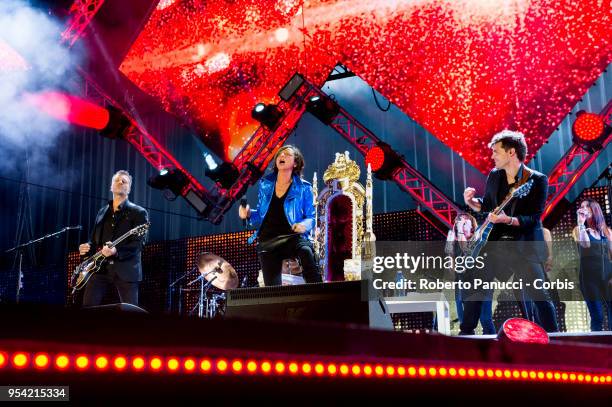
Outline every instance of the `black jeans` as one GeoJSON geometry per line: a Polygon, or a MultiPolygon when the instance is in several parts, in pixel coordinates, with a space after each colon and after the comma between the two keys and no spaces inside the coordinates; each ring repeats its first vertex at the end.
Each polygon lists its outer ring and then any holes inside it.
{"type": "Polygon", "coordinates": [[[100,305],[108,288],[114,286],[117,290],[121,303],[129,303],[134,305],[138,305],[138,294],[139,282],[127,282],[120,279],[116,273],[111,273],[105,272],[103,273],[97,273],[92,276],[86,286],[83,299],[83,307],[95,306],[100,305]]]}
{"type": "Polygon", "coordinates": [[[276,246],[273,249],[265,251],[261,249],[261,244],[258,245],[257,250],[263,274],[264,282],[266,286],[282,285],[282,261],[285,259],[298,258],[303,270],[303,277],[307,283],[323,282],[321,276],[315,257],[313,247],[310,241],[302,236],[296,236],[276,246]]]}
{"type": "MultiPolygon", "coordinates": [[[[484,281],[493,282],[496,278],[500,281],[506,281],[514,274],[514,281],[522,278],[526,294],[532,299],[537,309],[542,326],[547,332],[554,332],[558,331],[555,308],[548,290],[534,288],[533,281],[537,279],[545,280],[545,272],[543,264],[536,261],[531,261],[514,250],[488,250],[484,270],[471,270],[467,272],[464,281],[480,278],[484,281]]],[[[482,302],[486,299],[485,290],[472,288],[462,291],[464,310],[463,320],[460,326],[460,335],[473,335],[478,323],[482,306],[482,302]]]]}

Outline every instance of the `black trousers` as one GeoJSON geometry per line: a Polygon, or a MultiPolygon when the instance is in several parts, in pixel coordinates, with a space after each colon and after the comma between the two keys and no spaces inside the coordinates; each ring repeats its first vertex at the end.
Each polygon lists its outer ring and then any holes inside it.
{"type": "Polygon", "coordinates": [[[261,244],[257,247],[258,255],[262,269],[265,286],[282,285],[282,260],[292,258],[298,258],[303,270],[303,277],[307,283],[323,282],[321,276],[314,254],[314,249],[311,242],[302,236],[296,236],[283,243],[276,246],[271,250],[262,251],[261,244]]]}
{"type": "MultiPolygon", "coordinates": [[[[525,292],[533,301],[537,309],[542,326],[547,332],[557,332],[558,328],[555,309],[550,292],[545,289],[535,289],[533,282],[536,278],[545,280],[546,275],[543,264],[536,261],[527,259],[518,252],[513,250],[498,250],[505,247],[500,244],[498,249],[487,251],[487,258],[485,262],[485,267],[482,271],[474,269],[467,271],[464,281],[480,278],[484,281],[492,282],[496,279],[500,281],[506,281],[514,274],[513,282],[522,279],[525,292]]],[[[481,288],[475,290],[473,286],[468,290],[462,290],[462,295],[464,310],[463,320],[460,326],[460,335],[473,335],[478,324],[483,301],[486,297],[486,292],[481,288]]]]}
{"type": "Polygon", "coordinates": [[[116,273],[111,273],[105,272],[103,273],[97,273],[92,276],[86,286],[83,299],[83,307],[85,307],[101,305],[104,296],[109,288],[115,287],[119,295],[120,302],[125,303],[129,303],[134,305],[138,305],[138,294],[139,282],[127,282],[119,278],[116,273]]]}

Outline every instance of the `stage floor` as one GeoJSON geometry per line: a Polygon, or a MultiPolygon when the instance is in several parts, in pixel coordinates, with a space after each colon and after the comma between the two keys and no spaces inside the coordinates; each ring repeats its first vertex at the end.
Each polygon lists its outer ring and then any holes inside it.
{"type": "Polygon", "coordinates": [[[595,398],[608,401],[612,384],[612,347],[610,334],[586,335],[603,343],[593,343],[572,335],[556,335],[549,345],[511,343],[490,337],[460,338],[436,334],[409,334],[331,323],[295,322],[248,319],[202,320],[124,312],[85,312],[47,306],[5,306],[0,309],[0,319],[4,325],[0,335],[0,383],[16,385],[37,384],[70,384],[72,400],[87,400],[91,398],[108,401],[122,397],[131,399],[216,398],[233,400],[271,397],[288,401],[299,395],[298,403],[316,399],[323,401],[351,397],[378,399],[400,397],[407,401],[414,399],[468,401],[503,395],[508,400],[578,401],[595,398]]]}

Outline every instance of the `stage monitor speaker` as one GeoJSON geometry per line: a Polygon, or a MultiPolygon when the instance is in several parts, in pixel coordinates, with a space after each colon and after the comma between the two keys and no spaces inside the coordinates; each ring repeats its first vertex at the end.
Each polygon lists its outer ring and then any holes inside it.
{"type": "Polygon", "coordinates": [[[147,311],[133,304],[127,303],[115,303],[113,304],[108,304],[96,306],[86,307],[81,308],[85,311],[106,312],[121,312],[144,313],[148,313],[147,311]]]}
{"type": "Polygon", "coordinates": [[[225,316],[229,318],[235,317],[248,318],[260,318],[282,320],[319,321],[361,325],[373,328],[393,330],[393,326],[389,312],[383,297],[377,291],[372,289],[368,280],[304,284],[300,285],[247,288],[230,290],[228,293],[225,316]]]}

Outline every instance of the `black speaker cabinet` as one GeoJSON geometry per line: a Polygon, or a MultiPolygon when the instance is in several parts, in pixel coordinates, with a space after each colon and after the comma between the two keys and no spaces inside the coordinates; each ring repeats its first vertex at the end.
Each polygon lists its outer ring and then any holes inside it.
{"type": "Polygon", "coordinates": [[[289,286],[278,286],[235,289],[228,292],[225,317],[230,318],[234,317],[247,318],[258,318],[283,320],[319,321],[361,325],[381,329],[393,329],[391,318],[383,298],[372,288],[368,280],[305,284],[289,286]]]}

